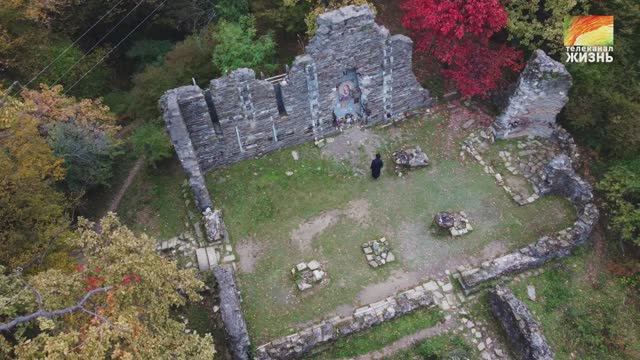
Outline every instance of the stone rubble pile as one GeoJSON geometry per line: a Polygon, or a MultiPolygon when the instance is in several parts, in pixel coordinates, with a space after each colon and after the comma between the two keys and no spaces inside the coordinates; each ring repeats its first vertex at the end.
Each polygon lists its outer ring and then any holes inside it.
{"type": "Polygon", "coordinates": [[[406,147],[394,152],[392,156],[393,160],[397,167],[404,168],[411,168],[424,167],[429,165],[429,159],[427,155],[423,152],[419,146],[413,147],[406,147]]]}
{"type": "Polygon", "coordinates": [[[300,291],[304,291],[312,288],[316,286],[321,284],[326,278],[326,273],[319,262],[315,260],[313,260],[307,263],[303,262],[299,263],[292,268],[291,271],[292,274],[297,287],[300,291]]]}
{"type": "Polygon", "coordinates": [[[368,263],[371,267],[376,268],[384,265],[391,262],[395,261],[395,256],[392,252],[389,244],[385,237],[380,238],[382,239],[370,241],[362,244],[362,249],[368,263]]]}
{"type": "Polygon", "coordinates": [[[447,231],[453,236],[460,236],[465,234],[473,230],[467,215],[463,210],[459,212],[440,212],[435,215],[434,221],[439,228],[447,231]]]}
{"type": "Polygon", "coordinates": [[[224,236],[226,229],[223,221],[222,216],[221,210],[217,209],[213,210],[208,206],[203,213],[204,224],[207,236],[206,238],[209,242],[216,243],[220,243],[224,236]]]}

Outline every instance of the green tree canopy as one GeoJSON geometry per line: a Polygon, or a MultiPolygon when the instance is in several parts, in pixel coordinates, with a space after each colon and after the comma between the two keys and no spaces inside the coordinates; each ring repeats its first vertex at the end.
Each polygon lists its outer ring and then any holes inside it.
{"type": "Polygon", "coordinates": [[[147,162],[153,166],[159,161],[169,158],[173,155],[173,149],[170,141],[163,126],[153,123],[149,123],[137,128],[130,139],[134,150],[138,156],[144,156],[147,162]]]}
{"type": "Polygon", "coordinates": [[[238,23],[234,23],[222,20],[216,29],[216,36],[217,40],[213,54],[213,63],[216,68],[224,72],[228,72],[240,68],[251,68],[257,71],[261,71],[268,73],[272,72],[276,67],[275,61],[276,45],[271,35],[257,36],[257,32],[255,26],[255,19],[252,17],[242,17],[238,23]]]}
{"type": "Polygon", "coordinates": [[[624,162],[613,166],[606,174],[604,178],[598,184],[598,189],[603,192],[606,203],[606,209],[610,216],[610,224],[612,229],[622,240],[630,242],[640,247],[640,159],[624,162]]]}

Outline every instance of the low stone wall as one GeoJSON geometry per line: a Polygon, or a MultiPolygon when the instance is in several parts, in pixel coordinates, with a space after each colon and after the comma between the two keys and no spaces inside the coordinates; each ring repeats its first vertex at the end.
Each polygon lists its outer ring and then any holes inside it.
{"type": "Polygon", "coordinates": [[[244,316],[241,307],[241,299],[236,285],[233,267],[227,267],[217,266],[212,270],[218,284],[220,303],[220,311],[228,339],[229,349],[234,360],[249,360],[249,351],[250,341],[244,316]]]}
{"type": "MultiPolygon", "coordinates": [[[[361,331],[421,308],[433,307],[448,296],[453,294],[444,295],[438,291],[440,287],[434,280],[399,293],[392,297],[356,309],[351,316],[343,317],[338,316],[318,323],[299,332],[270,342],[257,348],[256,358],[260,360],[291,359],[299,358],[315,347],[334,341],[340,337],[361,331]]],[[[450,293],[453,289],[451,284],[446,284],[446,288],[450,293]]]]}
{"type": "Polygon", "coordinates": [[[560,231],[554,234],[543,236],[535,242],[518,250],[485,263],[480,267],[460,271],[459,281],[464,291],[468,295],[478,290],[482,284],[503,276],[524,271],[541,265],[551,260],[568,256],[574,248],[582,244],[589,238],[599,217],[598,209],[594,203],[591,185],[575,173],[569,154],[575,159],[578,155],[573,141],[564,130],[558,128],[552,138],[561,141],[560,147],[569,153],[556,156],[544,169],[539,191],[540,196],[551,194],[567,197],[575,206],[578,216],[572,227],[560,231]]]}
{"type": "Polygon", "coordinates": [[[535,320],[525,304],[515,297],[509,288],[502,286],[497,286],[489,292],[489,301],[491,309],[494,315],[499,321],[505,331],[514,351],[519,358],[530,360],[552,360],[554,355],[540,329],[539,323],[535,320]]]}

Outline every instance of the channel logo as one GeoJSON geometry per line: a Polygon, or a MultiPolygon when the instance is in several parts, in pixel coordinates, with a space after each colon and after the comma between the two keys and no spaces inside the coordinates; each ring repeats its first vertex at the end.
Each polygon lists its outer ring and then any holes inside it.
{"type": "Polygon", "coordinates": [[[567,56],[566,62],[571,63],[592,63],[613,62],[613,56],[612,56],[614,41],[614,17],[602,15],[587,15],[585,16],[573,16],[565,18],[564,23],[564,44],[567,56]]]}

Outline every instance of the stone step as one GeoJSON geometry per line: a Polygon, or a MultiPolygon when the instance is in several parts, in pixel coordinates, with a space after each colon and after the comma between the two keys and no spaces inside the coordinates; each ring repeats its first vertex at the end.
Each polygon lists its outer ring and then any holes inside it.
{"type": "Polygon", "coordinates": [[[196,249],[196,254],[198,265],[199,271],[206,271],[211,270],[218,264],[220,256],[214,247],[204,247],[196,249]]]}

